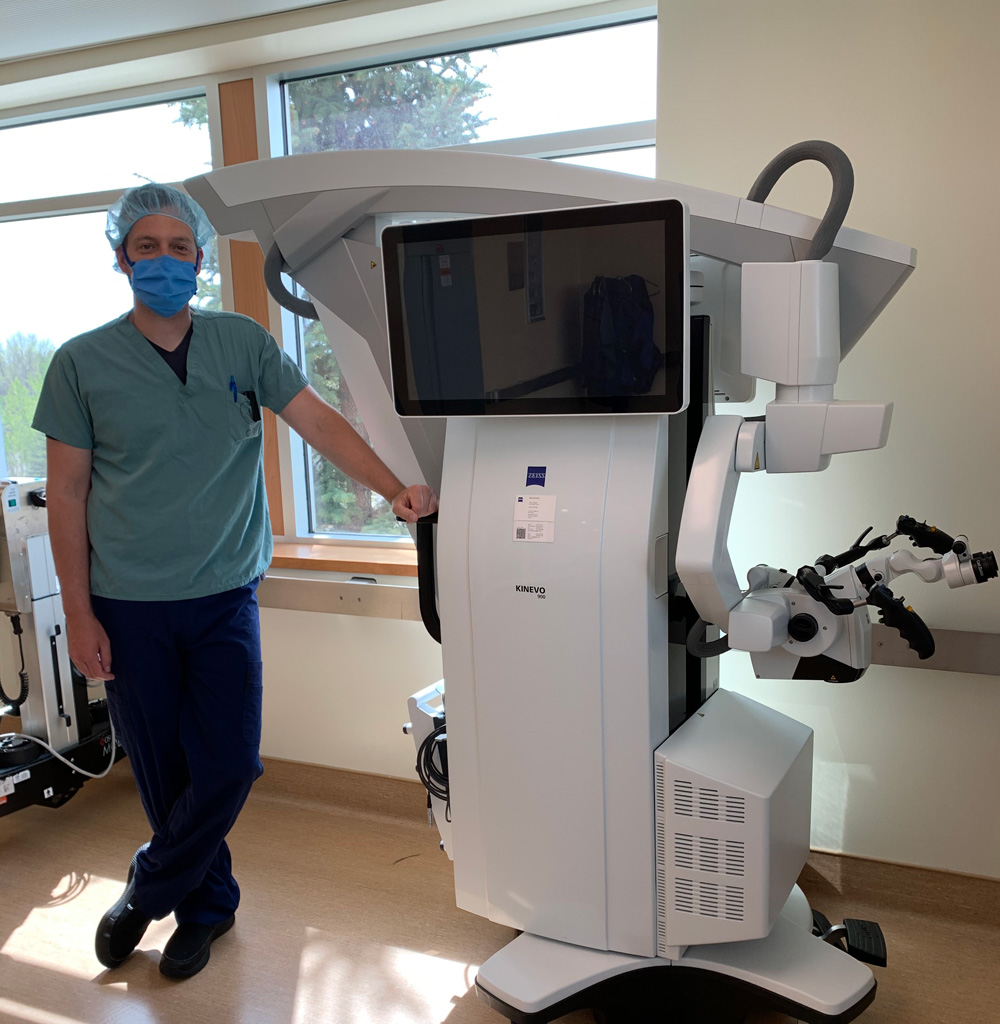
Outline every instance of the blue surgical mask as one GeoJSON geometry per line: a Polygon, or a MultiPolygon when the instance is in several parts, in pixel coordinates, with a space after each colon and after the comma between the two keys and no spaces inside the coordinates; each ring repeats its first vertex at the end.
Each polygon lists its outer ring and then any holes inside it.
{"type": "Polygon", "coordinates": [[[197,291],[198,264],[182,261],[166,254],[152,259],[128,261],[132,269],[131,283],[134,294],[141,302],[158,315],[165,318],[173,316],[188,304],[197,291]]]}

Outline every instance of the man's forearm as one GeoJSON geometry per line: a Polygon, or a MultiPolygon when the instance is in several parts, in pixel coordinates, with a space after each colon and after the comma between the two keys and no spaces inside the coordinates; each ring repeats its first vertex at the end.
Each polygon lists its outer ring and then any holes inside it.
{"type": "Polygon", "coordinates": [[[414,522],[437,511],[437,496],[426,484],[415,484],[405,487],[353,428],[345,418],[320,398],[311,387],[305,387],[287,404],[280,414],[283,420],[320,454],[348,476],[384,497],[390,504],[395,514],[407,522],[414,522]]]}
{"type": "Polygon", "coordinates": [[[389,502],[403,489],[403,485],[343,416],[328,406],[318,414],[315,434],[310,441],[314,449],[348,476],[381,495],[389,502]]]}
{"type": "Polygon", "coordinates": [[[89,537],[86,520],[87,500],[47,487],[47,508],[50,539],[56,570],[59,577],[64,613],[67,617],[91,611],[90,595],[89,537]]]}

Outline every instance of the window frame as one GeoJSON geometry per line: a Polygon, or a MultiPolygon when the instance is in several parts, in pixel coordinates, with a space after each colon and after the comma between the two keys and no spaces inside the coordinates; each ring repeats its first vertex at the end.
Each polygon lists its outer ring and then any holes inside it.
{"type": "MultiPolygon", "coordinates": [[[[462,25],[411,37],[406,44],[376,40],[385,27],[372,29],[371,38],[344,50],[316,52],[315,33],[303,32],[298,39],[298,55],[237,68],[231,58],[235,46],[253,37],[252,52],[274,53],[240,22],[234,22],[232,38],[201,62],[207,73],[147,82],[142,61],[123,70],[111,62],[120,46],[111,43],[89,58],[94,62],[106,51],[108,66],[83,61],[75,71],[60,75],[61,83],[50,86],[46,80],[48,56],[25,59],[25,79],[39,78],[38,96],[66,94],[77,77],[95,91],[61,99],[47,99],[0,110],[0,128],[175,101],[198,95],[206,96],[212,164],[216,169],[227,165],[222,144],[225,127],[218,90],[228,83],[251,80],[255,102],[254,125],[259,160],[284,152],[282,84],[288,81],[387,63],[407,62],[431,55],[501,46],[657,18],[657,5],[639,0],[615,0],[611,3],[584,0],[539,14],[515,13],[509,19],[497,10],[484,9],[481,22],[468,23],[463,12],[455,17],[462,25]],[[131,76],[134,84],[100,90],[101,81],[119,83],[131,76]]],[[[330,548],[365,548],[374,553],[373,567],[395,552],[401,575],[416,575],[412,541],[406,538],[307,534],[308,510],[299,496],[304,494],[305,461],[294,453],[301,441],[278,417],[275,452],[270,453],[279,470],[278,491],[284,512],[285,532],[275,534],[276,552],[283,546],[289,552],[274,562],[354,571],[365,562],[366,551],[333,558],[330,548]]],[[[552,158],[655,145],[655,121],[644,121],[469,145],[488,151],[552,158]]],[[[126,190],[116,189],[65,196],[0,203],[0,222],[103,211],[126,190]]],[[[296,358],[295,318],[266,294],[271,333],[281,347],[296,358]]],[[[162,68],[192,66],[185,53],[197,54],[213,30],[190,30],[172,51],[165,42],[162,68]]],[[[233,268],[229,246],[219,244],[222,308],[235,309],[233,268]]],[[[361,3],[356,15],[359,22],[376,13],[374,6],[361,3]]],[[[289,13],[284,20],[305,15],[289,13]]]]}

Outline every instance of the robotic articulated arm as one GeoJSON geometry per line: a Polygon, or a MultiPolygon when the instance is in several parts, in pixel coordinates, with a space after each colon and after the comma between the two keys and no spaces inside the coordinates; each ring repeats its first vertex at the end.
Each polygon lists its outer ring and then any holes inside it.
{"type": "Polygon", "coordinates": [[[795,574],[761,565],[749,570],[747,595],[730,611],[728,647],[749,651],[757,676],[771,678],[821,679],[832,682],[853,682],[863,674],[871,660],[869,606],[876,608],[881,622],[897,630],[922,660],[934,654],[934,638],[918,614],[891,591],[887,583],[906,573],[914,573],[927,582],[946,580],[951,588],[984,582],[997,576],[997,561],[992,552],[971,553],[967,537],[954,537],[905,515],[898,518],[896,532],[862,543],[867,530],[849,550],[837,556],[822,555],[813,566],[803,566],[795,574]],[[928,547],[939,554],[922,560],[907,549],[852,565],[868,552],[886,548],[900,535],[909,536],[916,547],[928,547]]]}
{"type": "Polygon", "coordinates": [[[775,382],[776,396],[762,420],[750,421],[729,415],[708,418],[691,473],[677,547],[678,574],[702,621],[692,631],[688,649],[705,658],[733,648],[749,651],[757,677],[815,679],[842,683],[859,679],[871,662],[871,629],[867,606],[877,607],[881,621],[897,630],[923,660],[934,654],[934,638],[919,616],[888,588],[889,581],[909,571],[930,583],[944,578],[952,588],[996,578],[997,562],[993,552],[973,553],[965,536],[954,537],[905,515],[898,518],[895,533],[863,543],[867,530],[850,549],[837,556],[825,555],[794,573],[762,565],[749,570],[747,590],[739,588],[726,545],[739,477],[743,472],[810,472],[825,469],[833,454],[881,448],[887,442],[892,403],[843,402],[832,399],[841,352],[838,265],[821,260],[848,207],[853,179],[846,156],[829,143],[805,143],[784,152],[762,173],[749,197],[762,200],[782,171],[801,159],[818,159],[831,169],[835,194],[805,260],[791,263],[744,263],[742,281],[742,372],[775,382]],[[908,536],[916,547],[929,547],[935,556],[922,560],[905,550],[855,565],[863,556],[885,548],[899,535],[908,536]],[[728,633],[725,639],[706,644],[699,638],[708,622],[728,633]]]}

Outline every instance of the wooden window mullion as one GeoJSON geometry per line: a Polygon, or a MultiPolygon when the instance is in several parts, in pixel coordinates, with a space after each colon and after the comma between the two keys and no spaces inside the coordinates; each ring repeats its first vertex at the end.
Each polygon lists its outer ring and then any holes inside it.
{"type": "MultiPolygon", "coordinates": [[[[225,166],[258,159],[257,134],[253,79],[220,83],[219,88],[223,158],[225,166]]],[[[264,256],[256,242],[229,241],[235,311],[250,317],[270,331],[267,294],[263,273],[264,256]]],[[[270,410],[262,409],[265,479],[272,531],[276,537],[284,535],[284,521],[280,477],[276,418],[270,410]]]]}

